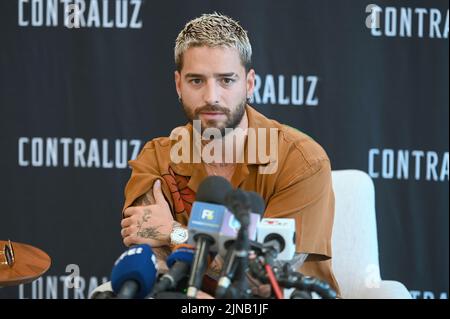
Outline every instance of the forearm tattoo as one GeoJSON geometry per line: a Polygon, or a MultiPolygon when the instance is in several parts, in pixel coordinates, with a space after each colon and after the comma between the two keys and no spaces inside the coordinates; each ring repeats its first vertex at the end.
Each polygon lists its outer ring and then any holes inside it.
{"type": "Polygon", "coordinates": [[[156,202],[153,195],[153,191],[152,187],[149,191],[139,197],[134,201],[132,206],[146,206],[155,204],[156,202]]]}

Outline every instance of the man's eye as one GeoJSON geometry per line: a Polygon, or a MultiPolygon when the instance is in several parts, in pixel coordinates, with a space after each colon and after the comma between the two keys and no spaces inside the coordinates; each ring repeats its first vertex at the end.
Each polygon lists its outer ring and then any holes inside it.
{"type": "Polygon", "coordinates": [[[236,81],[232,78],[224,78],[222,79],[223,83],[228,85],[233,83],[236,81]]]}
{"type": "Polygon", "coordinates": [[[200,79],[192,79],[191,78],[190,83],[197,85],[202,83],[202,80],[200,79]]]}

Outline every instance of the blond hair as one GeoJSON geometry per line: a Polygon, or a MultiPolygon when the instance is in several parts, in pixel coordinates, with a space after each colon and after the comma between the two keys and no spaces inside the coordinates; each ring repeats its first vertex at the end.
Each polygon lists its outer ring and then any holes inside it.
{"type": "Polygon", "coordinates": [[[247,71],[250,68],[252,51],[251,45],[245,30],[240,26],[238,22],[227,16],[215,12],[211,14],[205,14],[188,22],[177,37],[174,51],[176,68],[179,72],[183,66],[183,53],[188,49],[192,47],[199,47],[203,46],[212,47],[219,47],[221,46],[235,48],[238,50],[242,64],[247,71]]]}

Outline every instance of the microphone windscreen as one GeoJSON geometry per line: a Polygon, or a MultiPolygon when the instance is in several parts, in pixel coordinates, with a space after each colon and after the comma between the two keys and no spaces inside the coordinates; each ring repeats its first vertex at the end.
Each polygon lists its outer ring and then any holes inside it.
{"type": "Polygon", "coordinates": [[[121,255],[116,262],[111,274],[111,283],[114,293],[118,294],[122,286],[126,281],[133,280],[138,283],[139,289],[135,298],[143,298],[147,296],[152,289],[157,277],[156,258],[149,245],[142,244],[140,245],[133,246],[121,255]]]}
{"type": "Polygon", "coordinates": [[[198,189],[196,195],[196,201],[211,203],[222,205],[226,204],[225,203],[225,196],[228,192],[232,190],[232,187],[228,180],[223,177],[219,176],[209,176],[203,180],[198,189]]]}
{"type": "Polygon", "coordinates": [[[250,208],[251,212],[257,214],[261,216],[264,214],[265,208],[265,203],[263,199],[260,194],[257,193],[252,191],[248,191],[247,194],[249,198],[250,204],[250,208]]]}
{"type": "Polygon", "coordinates": [[[169,268],[171,268],[175,262],[180,261],[188,264],[192,264],[194,258],[195,252],[195,250],[189,247],[184,246],[186,247],[181,247],[173,251],[168,257],[166,261],[167,264],[169,268]]]}
{"type": "Polygon", "coordinates": [[[247,192],[241,189],[236,189],[227,193],[225,197],[225,201],[226,205],[231,211],[233,214],[241,213],[250,209],[250,202],[249,197],[247,192]]]}

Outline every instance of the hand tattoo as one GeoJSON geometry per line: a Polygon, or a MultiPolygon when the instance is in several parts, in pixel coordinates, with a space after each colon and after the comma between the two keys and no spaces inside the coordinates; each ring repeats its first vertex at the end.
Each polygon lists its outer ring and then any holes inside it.
{"type": "Polygon", "coordinates": [[[159,240],[162,238],[164,238],[163,234],[157,229],[161,227],[161,224],[160,226],[143,228],[138,230],[137,235],[143,238],[158,240],[159,240]]]}

